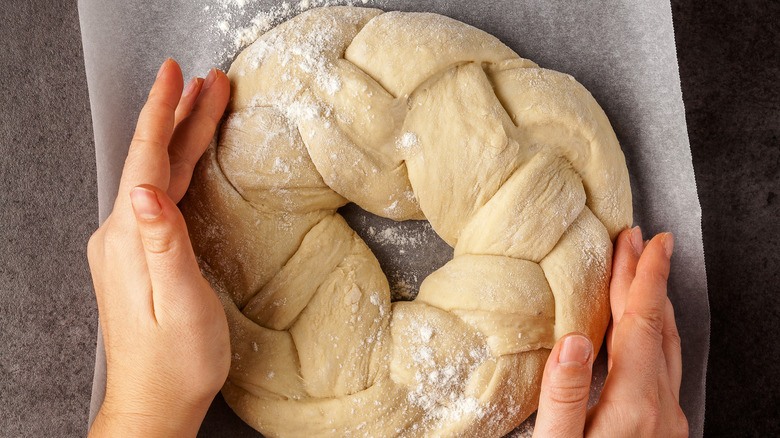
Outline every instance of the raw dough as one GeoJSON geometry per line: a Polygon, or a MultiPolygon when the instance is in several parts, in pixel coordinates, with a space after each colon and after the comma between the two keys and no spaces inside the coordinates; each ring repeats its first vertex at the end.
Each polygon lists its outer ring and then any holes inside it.
{"type": "Polygon", "coordinates": [[[308,11],[266,33],[239,55],[231,67],[232,97],[221,130],[199,164],[182,206],[202,268],[223,300],[231,328],[232,367],[222,395],[240,417],[267,436],[301,437],[340,436],[503,436],[536,410],[543,365],[556,338],[573,330],[588,334],[598,350],[609,319],[608,291],[613,238],[632,222],[630,185],[623,155],[606,116],[590,94],[570,76],[538,67],[482,31],[440,15],[333,6],[308,11]],[[335,210],[350,201],[377,215],[399,220],[426,218],[438,234],[454,248],[455,258],[424,281],[415,301],[391,303],[388,284],[373,254],[335,210]]]}

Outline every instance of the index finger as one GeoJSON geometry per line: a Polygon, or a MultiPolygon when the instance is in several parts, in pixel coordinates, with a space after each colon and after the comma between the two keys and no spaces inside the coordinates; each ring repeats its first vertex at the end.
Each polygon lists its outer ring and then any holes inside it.
{"type": "Polygon", "coordinates": [[[129,211],[129,204],[127,196],[122,195],[129,193],[132,188],[141,184],[149,184],[166,190],[169,184],[170,170],[168,155],[168,145],[174,130],[175,112],[182,93],[183,81],[180,68],[174,60],[168,58],[162,65],[151,89],[147,100],[139,115],[134,136],[132,140],[124,166],[117,201],[125,204],[129,211]]]}

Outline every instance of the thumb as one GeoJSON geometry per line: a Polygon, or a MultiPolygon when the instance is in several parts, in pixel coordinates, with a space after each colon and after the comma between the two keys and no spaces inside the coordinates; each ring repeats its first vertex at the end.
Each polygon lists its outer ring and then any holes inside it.
{"type": "Polygon", "coordinates": [[[560,338],[551,352],[546,364],[543,377],[539,405],[534,432],[534,437],[554,437],[559,438],[582,437],[585,423],[593,360],[593,347],[591,341],[584,335],[573,333],[560,338]]]}
{"type": "Polygon", "coordinates": [[[131,191],[130,196],[143,246],[152,287],[152,295],[156,317],[159,319],[161,309],[170,309],[172,303],[187,298],[186,293],[199,289],[202,278],[189,237],[183,216],[175,204],[165,192],[156,187],[144,184],[136,187],[131,191]]]}

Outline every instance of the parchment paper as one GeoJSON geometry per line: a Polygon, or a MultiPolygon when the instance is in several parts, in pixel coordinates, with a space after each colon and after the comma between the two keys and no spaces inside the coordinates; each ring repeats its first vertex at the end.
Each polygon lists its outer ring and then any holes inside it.
{"type": "MultiPolygon", "coordinates": [[[[680,402],[690,424],[691,437],[703,435],[706,366],[709,344],[709,312],[701,228],[701,210],[697,195],[686,126],[675,49],[670,5],[667,1],[627,2],[620,0],[594,0],[571,2],[540,0],[495,0],[405,1],[383,0],[356,3],[388,10],[425,11],[447,15],[493,34],[518,53],[544,67],[569,73],[589,89],[608,115],[626,156],[632,186],[635,224],[642,226],[646,237],[665,230],[675,233],[675,251],[669,283],[669,296],[674,305],[683,348],[683,374],[680,402]]],[[[281,8],[281,3],[265,0],[145,1],[79,0],[79,12],[95,139],[98,180],[99,210],[101,223],[110,212],[117,191],[120,174],[137,117],[160,64],[169,55],[180,63],[186,80],[195,75],[204,76],[213,65],[226,71],[235,53],[234,39],[223,27],[246,27],[258,12],[281,8]]],[[[398,295],[411,293],[426,274],[447,261],[452,254],[423,223],[396,223],[374,217],[347,206],[345,216],[377,254],[398,295]],[[414,256],[400,258],[401,250],[414,256]]],[[[201,436],[259,436],[236,417],[218,395],[201,428],[201,436]]],[[[105,354],[99,333],[90,417],[90,424],[103,400],[105,388],[105,354]]],[[[592,402],[603,384],[604,362],[601,356],[596,365],[592,402]]],[[[288,5],[297,9],[298,1],[288,5]]]]}

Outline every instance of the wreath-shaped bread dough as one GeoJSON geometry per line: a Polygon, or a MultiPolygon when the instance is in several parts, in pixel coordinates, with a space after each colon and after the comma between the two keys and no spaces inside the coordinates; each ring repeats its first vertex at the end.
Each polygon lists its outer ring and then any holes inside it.
{"type": "Polygon", "coordinates": [[[608,291],[613,238],[632,222],[630,185],[623,155],[606,116],[590,94],[570,76],[541,68],[478,29],[440,15],[333,6],[309,11],[267,32],[238,56],[229,71],[233,94],[220,132],[198,165],[182,208],[204,270],[222,297],[230,325],[233,362],[222,395],[241,418],[267,436],[302,437],[337,436],[500,436],[511,430],[536,409],[543,365],[557,337],[575,330],[589,335],[598,350],[609,319],[608,291]],[[425,218],[454,251],[454,259],[424,280],[415,301],[391,303],[388,283],[374,255],[335,210],[350,201],[377,215],[398,220],[425,218]]]}

